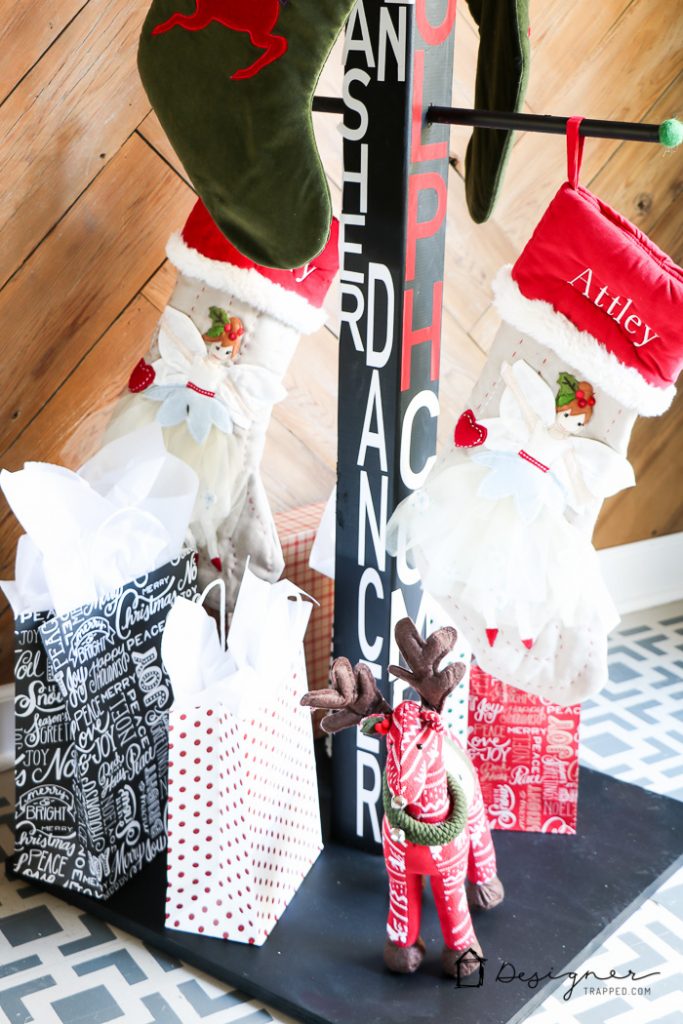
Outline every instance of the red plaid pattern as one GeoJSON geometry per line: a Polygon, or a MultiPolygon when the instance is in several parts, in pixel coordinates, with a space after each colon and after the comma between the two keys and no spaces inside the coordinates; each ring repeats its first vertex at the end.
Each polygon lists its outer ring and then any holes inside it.
{"type": "Polygon", "coordinates": [[[468,726],[468,752],[478,773],[490,828],[507,830],[575,834],[577,821],[578,775],[578,754],[580,705],[563,707],[505,684],[473,665],[471,669],[468,726]]]}
{"type": "Polygon", "coordinates": [[[331,654],[334,605],[334,581],[309,567],[310,553],[326,503],[319,503],[275,514],[274,519],[282,547],[285,563],[282,575],[319,602],[319,607],[314,605],[305,639],[305,654],[309,688],[324,688],[328,685],[331,654]]]}

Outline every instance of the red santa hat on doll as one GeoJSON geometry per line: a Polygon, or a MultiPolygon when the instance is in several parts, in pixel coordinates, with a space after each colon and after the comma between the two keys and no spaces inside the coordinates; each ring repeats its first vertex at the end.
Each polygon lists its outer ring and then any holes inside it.
{"type": "Polygon", "coordinates": [[[182,231],[173,235],[166,246],[168,258],[180,272],[213,288],[229,291],[234,297],[275,318],[302,333],[314,332],[325,323],[326,317],[322,305],[339,266],[338,247],[339,223],[333,218],[328,241],[322,251],[303,267],[290,270],[281,270],[260,266],[241,254],[218,228],[200,199],[192,210],[182,231]]]}
{"type": "Polygon", "coordinates": [[[584,140],[579,135],[580,118],[570,118],[567,125],[568,181],[558,191],[515,265],[501,269],[494,282],[495,304],[502,317],[512,325],[549,348],[607,394],[644,416],[664,413],[675,396],[674,384],[683,364],[681,313],[683,309],[683,271],[636,227],[592,193],[577,185],[584,140]]]}

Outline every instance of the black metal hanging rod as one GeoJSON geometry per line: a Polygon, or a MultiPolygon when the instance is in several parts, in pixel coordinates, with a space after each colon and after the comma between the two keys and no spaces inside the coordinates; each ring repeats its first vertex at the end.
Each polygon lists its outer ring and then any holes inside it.
{"type": "MultiPolygon", "coordinates": [[[[498,130],[516,130],[565,135],[568,118],[561,116],[498,112],[454,107],[429,106],[426,117],[428,122],[454,124],[498,130]]],[[[582,136],[660,143],[660,126],[656,124],[584,119],[579,127],[582,136]]],[[[315,96],[313,102],[313,111],[343,114],[344,104],[341,98],[315,96]]]]}
{"type": "Polygon", "coordinates": [[[314,96],[312,106],[313,111],[328,113],[344,114],[344,102],[342,98],[338,97],[314,96]]]}
{"type": "MultiPolygon", "coordinates": [[[[431,123],[455,124],[499,130],[516,130],[552,134],[565,134],[568,118],[561,116],[498,112],[436,106],[431,106],[427,112],[427,120],[431,123]]],[[[580,126],[580,134],[586,137],[592,137],[660,143],[660,125],[654,124],[588,119],[584,119],[580,126]]]]}

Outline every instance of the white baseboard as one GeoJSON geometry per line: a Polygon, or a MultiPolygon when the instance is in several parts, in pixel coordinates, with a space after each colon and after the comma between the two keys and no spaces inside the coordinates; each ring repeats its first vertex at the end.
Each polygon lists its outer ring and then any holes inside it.
{"type": "Polygon", "coordinates": [[[653,538],[601,550],[598,554],[602,572],[609,590],[621,615],[683,599],[683,532],[653,538]]]}
{"type": "Polygon", "coordinates": [[[14,700],[15,688],[13,683],[0,686],[0,772],[13,766],[15,753],[14,748],[15,743],[14,736],[14,700]]]}

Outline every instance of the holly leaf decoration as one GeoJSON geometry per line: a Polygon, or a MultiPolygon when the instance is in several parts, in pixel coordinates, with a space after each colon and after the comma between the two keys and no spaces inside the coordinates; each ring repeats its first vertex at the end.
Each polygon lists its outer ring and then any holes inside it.
{"type": "Polygon", "coordinates": [[[224,309],[212,305],[209,309],[209,316],[214,324],[218,323],[227,324],[229,319],[228,314],[224,309]]]}
{"type": "Polygon", "coordinates": [[[211,321],[210,327],[203,336],[206,339],[220,339],[224,333],[225,328],[229,323],[229,318],[228,313],[223,309],[212,305],[208,310],[211,321]]]}
{"type": "Polygon", "coordinates": [[[558,376],[557,381],[559,388],[556,397],[556,408],[560,408],[571,403],[575,398],[579,383],[576,377],[566,371],[562,371],[558,376]]]}
{"type": "Polygon", "coordinates": [[[371,736],[375,735],[377,726],[385,720],[385,715],[374,715],[366,718],[361,725],[361,731],[364,735],[371,736]]]}

